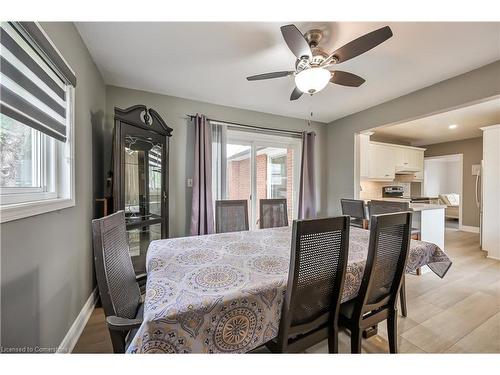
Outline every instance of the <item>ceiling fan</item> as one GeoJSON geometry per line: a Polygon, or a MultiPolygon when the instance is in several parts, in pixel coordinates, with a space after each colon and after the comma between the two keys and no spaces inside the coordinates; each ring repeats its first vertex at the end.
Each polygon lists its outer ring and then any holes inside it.
{"type": "Polygon", "coordinates": [[[324,89],[329,82],[340,85],[354,87],[358,87],[364,83],[364,79],[352,73],[338,70],[329,70],[334,66],[364,53],[368,51],[392,37],[393,33],[389,26],[383,27],[357,38],[329,54],[318,46],[323,36],[322,31],[317,29],[309,30],[303,35],[294,24],[281,26],[281,32],[288,47],[297,58],[295,65],[295,71],[281,71],[262,74],[247,77],[247,80],[252,81],[284,77],[294,76],[296,86],[290,96],[290,100],[297,100],[304,93],[314,94],[324,89]]]}

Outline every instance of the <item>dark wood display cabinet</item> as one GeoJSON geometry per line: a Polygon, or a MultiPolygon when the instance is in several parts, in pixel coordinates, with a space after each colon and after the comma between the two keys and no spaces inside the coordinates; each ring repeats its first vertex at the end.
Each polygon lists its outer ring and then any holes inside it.
{"type": "Polygon", "coordinates": [[[145,273],[145,261],[147,249],[151,241],[168,237],[168,187],[169,175],[168,171],[169,149],[169,141],[172,131],[156,111],[143,105],[137,105],[124,109],[115,108],[115,121],[113,141],[113,212],[124,210],[126,218],[126,226],[131,258],[136,274],[145,273]]]}

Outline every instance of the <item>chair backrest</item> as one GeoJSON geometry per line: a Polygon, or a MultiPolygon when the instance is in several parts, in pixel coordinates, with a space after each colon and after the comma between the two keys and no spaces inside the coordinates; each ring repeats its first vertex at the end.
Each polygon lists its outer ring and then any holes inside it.
{"type": "Polygon", "coordinates": [[[129,253],[129,249],[127,239],[124,211],[119,211],[111,215],[98,219],[92,220],[93,238],[93,246],[97,281],[104,311],[106,316],[116,316],[130,319],[135,317],[140,303],[141,295],[132,263],[129,253]]]}
{"type": "Polygon", "coordinates": [[[260,214],[259,223],[261,229],[279,227],[288,226],[287,203],[287,199],[260,199],[259,203],[260,205],[260,214]]]}
{"type": "Polygon", "coordinates": [[[326,322],[337,324],[348,254],[350,224],[348,215],[330,218],[306,220],[295,220],[293,223],[291,257],[287,289],[283,307],[278,340],[282,342],[290,336],[303,334],[326,322]]]}
{"type": "Polygon", "coordinates": [[[410,235],[412,216],[412,212],[402,212],[389,214],[374,215],[371,219],[369,247],[364,274],[358,295],[355,313],[361,314],[386,306],[394,306],[397,300],[398,292],[404,272],[410,243],[410,235]]]}
{"type": "Polygon", "coordinates": [[[221,233],[241,231],[249,230],[248,207],[247,200],[216,200],[216,233],[221,233]]]}
{"type": "Polygon", "coordinates": [[[389,213],[405,212],[410,210],[409,206],[409,202],[386,201],[372,200],[368,202],[368,212],[370,219],[372,215],[377,215],[389,213]]]}
{"type": "Polygon", "coordinates": [[[362,220],[366,218],[365,209],[365,205],[363,200],[347,199],[341,199],[342,215],[348,215],[352,218],[362,220]]]}

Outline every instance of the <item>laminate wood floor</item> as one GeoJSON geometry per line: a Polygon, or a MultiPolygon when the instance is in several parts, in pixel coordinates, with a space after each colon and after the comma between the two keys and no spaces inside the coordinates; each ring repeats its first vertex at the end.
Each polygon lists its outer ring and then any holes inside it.
{"type": "MultiPolygon", "coordinates": [[[[487,258],[485,253],[479,249],[479,235],[455,230],[446,230],[445,249],[454,264],[442,280],[431,272],[416,276],[408,275],[406,280],[408,312],[408,318],[398,318],[398,344],[400,353],[500,353],[500,261],[487,258]]],[[[96,308],[88,322],[73,352],[78,353],[111,353],[113,349],[105,323],[102,308],[96,308]]],[[[384,323],[379,326],[379,331],[377,335],[363,341],[362,349],[364,353],[387,353],[388,349],[386,325],[384,323]]],[[[348,332],[341,332],[339,340],[339,352],[350,353],[350,340],[348,332]]],[[[307,353],[327,353],[327,345],[326,341],[307,349],[307,353]]]]}

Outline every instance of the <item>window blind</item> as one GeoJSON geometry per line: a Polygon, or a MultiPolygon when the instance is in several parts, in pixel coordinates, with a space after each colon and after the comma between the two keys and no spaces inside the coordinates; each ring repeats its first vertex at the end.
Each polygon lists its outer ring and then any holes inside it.
{"type": "Polygon", "coordinates": [[[2,22],[0,33],[0,112],[7,116],[58,140],[65,142],[67,135],[68,97],[68,86],[76,86],[76,78],[70,67],[66,63],[41,28],[35,22],[2,22]]]}

